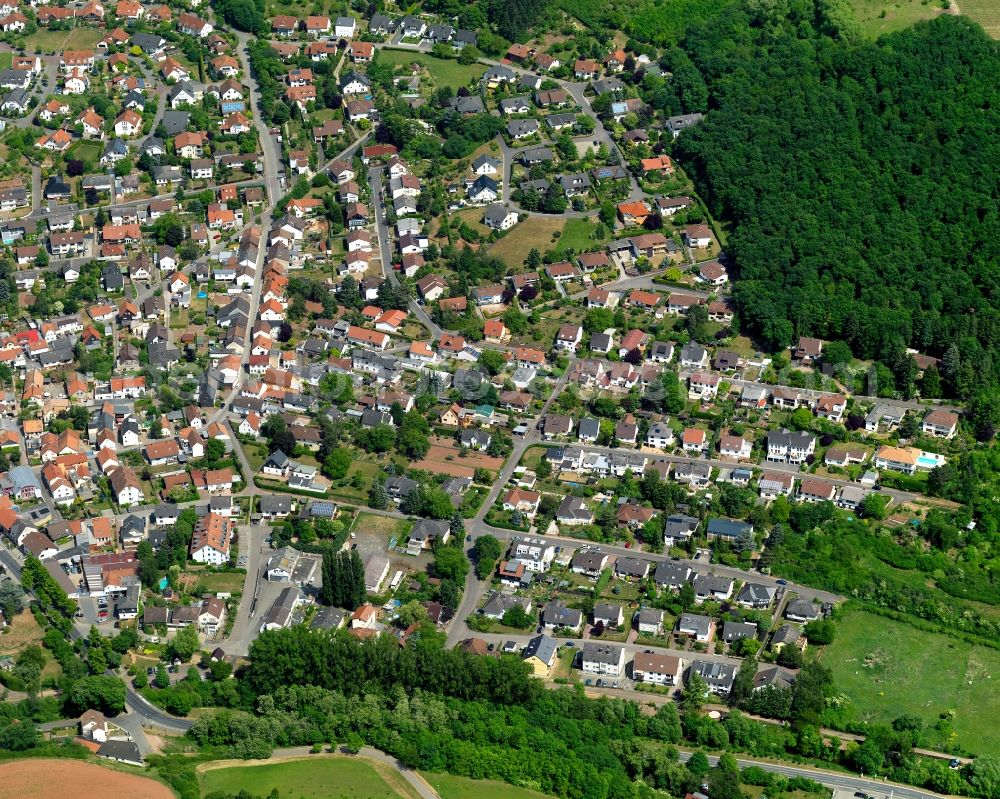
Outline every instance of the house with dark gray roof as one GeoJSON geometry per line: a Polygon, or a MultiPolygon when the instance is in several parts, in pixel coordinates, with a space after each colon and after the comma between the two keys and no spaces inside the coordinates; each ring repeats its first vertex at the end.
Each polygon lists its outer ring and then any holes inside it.
{"type": "Polygon", "coordinates": [[[542,621],[545,628],[549,630],[570,630],[579,632],[583,623],[582,612],[578,609],[571,609],[559,602],[553,601],[546,605],[542,613],[542,621]]]}
{"type": "Polygon", "coordinates": [[[345,626],[350,615],[348,611],[333,607],[319,607],[310,625],[311,629],[336,630],[345,626]]]}
{"type": "Polygon", "coordinates": [[[729,599],[732,594],[734,582],[731,578],[709,574],[697,574],[693,581],[696,601],[699,605],[706,600],[723,601],[729,599]]]}
{"type": "Polygon", "coordinates": [[[600,435],[600,423],[598,419],[590,417],[585,417],[580,420],[577,432],[578,439],[586,443],[592,443],[597,441],[600,435]]]}
{"type": "Polygon", "coordinates": [[[617,628],[623,625],[624,619],[624,614],[622,606],[618,604],[597,603],[594,607],[593,616],[595,625],[600,622],[606,627],[612,627],[617,628]]]}
{"type": "Polygon", "coordinates": [[[786,619],[799,622],[806,622],[818,619],[820,615],[820,607],[806,600],[800,599],[796,599],[789,602],[784,613],[786,619]]]}
{"type": "Polygon", "coordinates": [[[731,644],[744,639],[751,638],[755,638],[757,634],[757,625],[754,623],[728,620],[724,622],[722,633],[723,640],[727,643],[731,644]]]}
{"type": "Polygon", "coordinates": [[[666,545],[670,546],[680,541],[686,541],[697,531],[700,521],[696,518],[680,513],[674,513],[667,517],[665,523],[664,536],[666,545]]]}
{"type": "Polygon", "coordinates": [[[573,555],[571,562],[571,568],[574,573],[585,575],[596,579],[607,565],[609,557],[606,553],[601,552],[597,550],[582,550],[573,555]]]}
{"type": "Polygon", "coordinates": [[[799,627],[789,624],[783,624],[773,635],[771,641],[771,649],[776,652],[780,652],[783,647],[787,645],[793,645],[800,646],[799,642],[803,640],[802,636],[802,632],[799,627]]]}
{"type": "Polygon", "coordinates": [[[286,495],[272,494],[268,494],[260,496],[260,513],[265,518],[282,518],[288,516],[292,510],[292,498],[286,495]]]}
{"type": "Polygon", "coordinates": [[[652,565],[650,561],[639,557],[633,557],[621,556],[616,559],[615,568],[616,575],[625,579],[644,580],[647,576],[652,565]]]}
{"type": "Polygon", "coordinates": [[[519,607],[526,613],[530,614],[533,609],[533,603],[529,597],[515,596],[494,591],[489,596],[480,611],[481,615],[492,620],[501,620],[507,611],[515,607],[519,607]]]}
{"type": "Polygon", "coordinates": [[[755,608],[759,609],[769,607],[773,601],[777,591],[774,587],[764,584],[747,582],[743,586],[737,596],[736,603],[745,608],[755,608]]]}
{"type": "Polygon", "coordinates": [[[156,34],[140,33],[134,33],[130,40],[130,44],[134,46],[138,46],[145,54],[151,57],[161,53],[167,41],[162,37],[156,34]]]}
{"type": "Polygon", "coordinates": [[[625,88],[625,84],[617,78],[612,77],[596,80],[591,84],[594,91],[598,96],[611,93],[615,93],[621,91],[625,88]]]}
{"type": "Polygon", "coordinates": [[[678,633],[691,636],[696,640],[703,643],[710,641],[714,632],[715,622],[711,617],[695,614],[683,613],[678,621],[678,633]]]}
{"type": "Polygon", "coordinates": [[[625,652],[624,647],[595,641],[588,641],[584,644],[581,656],[581,667],[584,673],[619,677],[624,674],[625,658],[625,652]]]}
{"type": "Polygon", "coordinates": [[[407,554],[415,556],[426,550],[430,550],[436,542],[447,543],[450,537],[450,525],[448,521],[425,519],[420,519],[410,531],[406,549],[407,554]]]}
{"type": "Polygon", "coordinates": [[[697,124],[704,118],[704,114],[699,113],[688,114],[669,117],[666,122],[666,128],[672,132],[674,139],[684,130],[697,124]]]}
{"type": "Polygon", "coordinates": [[[144,764],[139,748],[133,741],[110,739],[101,744],[96,753],[98,757],[105,759],[137,766],[143,766],[144,764]]]}
{"type": "Polygon", "coordinates": [[[736,666],[724,663],[696,660],[691,663],[690,674],[699,674],[706,683],[709,691],[721,696],[728,695],[735,679],[736,671],[736,666]]]}
{"type": "Polygon", "coordinates": [[[522,660],[529,661],[537,661],[537,665],[533,662],[532,664],[535,669],[536,676],[547,676],[548,671],[555,662],[558,652],[558,642],[553,638],[543,633],[532,638],[521,652],[522,660]],[[545,671],[544,675],[538,674],[541,669],[545,671]]]}
{"type": "Polygon", "coordinates": [[[465,97],[454,97],[449,100],[449,105],[458,113],[464,115],[471,115],[485,112],[485,107],[481,97],[473,95],[465,97]]]}
{"type": "Polygon", "coordinates": [[[539,125],[537,121],[529,118],[530,119],[515,119],[508,122],[506,128],[508,134],[513,140],[517,140],[537,134],[539,131],[539,125]]]}
{"type": "Polygon", "coordinates": [[[659,586],[674,589],[678,589],[686,583],[690,581],[692,573],[691,569],[687,566],[681,563],[666,560],[658,561],[654,574],[654,582],[659,586]]]}
{"type": "Polygon", "coordinates": [[[579,497],[567,496],[562,501],[556,513],[556,521],[562,525],[580,525],[591,524],[594,519],[593,511],[589,508],[585,501],[579,497]]]}
{"type": "Polygon", "coordinates": [[[756,674],[753,681],[753,691],[759,691],[769,687],[775,688],[781,690],[786,690],[791,689],[794,685],[796,677],[795,673],[779,666],[769,665],[764,665],[756,674]]]}
{"type": "Polygon", "coordinates": [[[190,113],[186,111],[174,110],[165,110],[162,117],[161,123],[167,136],[171,137],[183,132],[187,129],[190,117],[190,113]]]}
{"type": "Polygon", "coordinates": [[[529,166],[549,162],[554,159],[554,154],[552,149],[548,147],[535,147],[523,151],[517,156],[517,160],[521,161],[524,165],[529,166]]]}

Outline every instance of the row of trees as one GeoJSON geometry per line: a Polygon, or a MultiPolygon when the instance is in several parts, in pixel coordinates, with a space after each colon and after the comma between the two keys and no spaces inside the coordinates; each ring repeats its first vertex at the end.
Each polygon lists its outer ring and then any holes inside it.
{"type": "Polygon", "coordinates": [[[328,549],[323,553],[321,600],[324,604],[354,610],[364,602],[366,592],[364,566],[357,550],[339,551],[328,549]]]}
{"type": "Polygon", "coordinates": [[[448,696],[506,704],[522,702],[535,695],[541,688],[530,677],[530,668],[515,658],[480,658],[457,649],[447,650],[431,638],[421,639],[402,649],[391,635],[360,641],[350,636],[329,636],[300,626],[261,634],[250,647],[251,665],[246,675],[247,683],[257,695],[272,694],[289,685],[316,686],[358,697],[369,691],[390,690],[396,685],[408,690],[421,689],[448,696]]]}

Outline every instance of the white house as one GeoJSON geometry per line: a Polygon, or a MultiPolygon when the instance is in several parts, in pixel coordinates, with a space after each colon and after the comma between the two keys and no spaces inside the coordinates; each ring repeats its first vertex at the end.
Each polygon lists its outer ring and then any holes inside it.
{"type": "Polygon", "coordinates": [[[665,655],[652,652],[638,652],[634,657],[632,666],[633,676],[636,681],[657,685],[675,685],[679,683],[683,667],[681,659],[672,655],[665,655]]]}
{"type": "Polygon", "coordinates": [[[351,17],[337,17],[335,24],[334,33],[337,38],[354,38],[357,28],[357,23],[355,19],[351,17]]]}
{"type": "Polygon", "coordinates": [[[229,517],[216,513],[209,513],[198,521],[195,527],[190,546],[190,557],[192,561],[214,565],[221,565],[229,561],[230,555],[230,544],[235,525],[229,517]]]}
{"type": "Polygon", "coordinates": [[[519,216],[517,212],[510,208],[501,204],[496,203],[488,206],[484,214],[484,224],[489,228],[494,230],[505,231],[516,225],[519,220],[519,216]]]}
{"type": "Polygon", "coordinates": [[[590,641],[584,644],[581,656],[581,667],[584,673],[615,677],[623,677],[625,662],[625,652],[624,647],[590,641]]]}

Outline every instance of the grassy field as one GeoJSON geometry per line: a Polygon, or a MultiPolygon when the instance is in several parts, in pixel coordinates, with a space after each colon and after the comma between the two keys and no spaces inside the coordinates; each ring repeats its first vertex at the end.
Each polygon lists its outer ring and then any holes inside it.
{"type": "Polygon", "coordinates": [[[24,38],[23,46],[27,53],[43,52],[54,53],[61,52],[66,49],[92,49],[106,35],[105,31],[96,28],[84,27],[79,27],[68,31],[52,31],[40,28],[32,35],[24,38]]]}
{"type": "Polygon", "coordinates": [[[482,223],[484,213],[484,209],[480,208],[468,208],[452,213],[452,217],[460,220],[482,236],[488,237],[492,231],[482,223]]]}
{"type": "MultiPolygon", "coordinates": [[[[41,645],[44,633],[31,611],[25,610],[12,619],[6,630],[0,637],[0,655],[6,655],[16,658],[27,646],[36,645],[41,645]]],[[[41,649],[45,663],[41,674],[42,678],[55,677],[61,673],[61,668],[47,649],[41,649]]]]}
{"type": "Polygon", "coordinates": [[[423,773],[422,775],[440,795],[442,799],[544,799],[547,795],[530,789],[517,787],[501,782],[489,780],[476,780],[447,774],[431,773],[423,773]]]}
{"type": "Polygon", "coordinates": [[[556,231],[561,233],[566,223],[565,219],[557,217],[537,217],[530,217],[516,226],[490,248],[490,253],[500,258],[513,268],[523,265],[531,249],[536,247],[542,254],[555,245],[551,238],[556,231]]]}
{"type": "Polygon", "coordinates": [[[445,59],[440,59],[430,55],[408,51],[386,49],[381,51],[378,57],[380,62],[395,65],[406,65],[417,63],[427,70],[437,87],[449,86],[455,89],[467,85],[472,81],[479,78],[485,71],[485,66],[481,64],[461,65],[457,60],[445,59]]]}
{"type": "Polygon", "coordinates": [[[279,2],[268,2],[266,15],[268,19],[276,15],[283,14],[299,16],[306,14],[323,14],[331,17],[350,14],[350,4],[341,0],[323,0],[309,4],[308,9],[306,4],[300,0],[283,0],[279,2]]]}
{"type": "Polygon", "coordinates": [[[590,238],[596,226],[591,218],[569,218],[566,222],[558,242],[557,252],[562,253],[571,248],[577,253],[591,249],[607,241],[607,237],[596,239],[590,238]]]}
{"type": "Polygon", "coordinates": [[[961,13],[969,17],[980,24],[990,36],[996,39],[1000,39],[1000,4],[995,0],[967,0],[960,3],[961,13]]]}
{"type": "MultiPolygon", "coordinates": [[[[908,27],[921,20],[933,18],[945,12],[940,3],[935,0],[851,0],[850,4],[866,36],[873,39],[883,34],[908,27]]],[[[984,8],[994,0],[982,0],[984,8]]],[[[966,6],[962,4],[963,12],[966,6]]]]}
{"type": "Polygon", "coordinates": [[[1000,652],[941,635],[922,631],[908,625],[862,612],[851,612],[838,623],[836,639],[821,654],[822,663],[832,670],[837,690],[850,698],[859,718],[887,723],[907,713],[924,720],[925,729],[931,729],[942,712],[955,711],[954,729],[962,746],[979,755],[1000,755],[1000,731],[995,722],[1000,716],[1000,691],[991,686],[991,678],[1000,675],[1000,652]]]}
{"type": "Polygon", "coordinates": [[[203,796],[217,791],[234,795],[245,788],[257,795],[267,796],[275,787],[282,795],[299,799],[338,799],[345,797],[356,799],[416,799],[416,793],[397,772],[363,759],[350,759],[338,757],[316,757],[312,759],[294,760],[250,766],[238,766],[205,770],[200,776],[203,796]]]}

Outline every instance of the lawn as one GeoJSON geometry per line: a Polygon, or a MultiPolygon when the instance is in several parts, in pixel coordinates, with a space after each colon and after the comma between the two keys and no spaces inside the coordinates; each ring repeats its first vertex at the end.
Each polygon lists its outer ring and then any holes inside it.
{"type": "Polygon", "coordinates": [[[0,70],[4,70],[10,68],[12,64],[13,53],[9,52],[0,52],[0,70]]]}
{"type": "Polygon", "coordinates": [[[361,511],[357,516],[354,524],[351,528],[351,532],[360,537],[365,536],[378,536],[387,541],[394,536],[398,541],[405,537],[412,525],[410,521],[361,511]]]}
{"type": "Polygon", "coordinates": [[[454,89],[462,87],[479,78],[487,68],[481,64],[462,65],[457,60],[436,58],[430,55],[409,51],[382,49],[378,57],[379,62],[395,65],[406,65],[417,63],[427,70],[435,84],[438,88],[448,86],[454,89]]]}
{"type": "Polygon", "coordinates": [[[547,795],[531,789],[516,787],[506,783],[489,780],[478,780],[446,774],[434,773],[423,773],[422,775],[438,793],[442,799],[545,799],[547,795]]]}
{"type": "MultiPolygon", "coordinates": [[[[920,20],[934,18],[945,11],[937,0],[851,0],[850,4],[858,20],[865,35],[873,39],[883,34],[908,27],[920,20]]],[[[995,0],[982,0],[984,8],[995,0]]],[[[963,12],[966,4],[962,4],[963,12]]]]}
{"type": "Polygon", "coordinates": [[[204,770],[199,776],[203,795],[218,792],[234,795],[245,789],[264,797],[276,788],[282,795],[302,799],[339,799],[346,796],[355,799],[414,799],[416,793],[397,772],[362,758],[327,757],[315,756],[313,758],[249,766],[238,766],[204,770]]]}
{"type": "Polygon", "coordinates": [[[0,655],[9,655],[16,656],[27,646],[41,643],[44,634],[31,611],[24,610],[12,619],[8,628],[0,638],[0,655]]]}
{"type": "Polygon", "coordinates": [[[467,208],[462,210],[452,213],[452,218],[458,219],[480,235],[487,238],[490,234],[491,230],[483,224],[484,209],[480,208],[467,208]]]}
{"type": "Polygon", "coordinates": [[[967,0],[959,3],[962,14],[969,17],[980,24],[992,38],[1000,38],[1000,5],[994,0],[967,0]]]}
{"type": "Polygon", "coordinates": [[[960,745],[978,755],[1000,755],[1000,731],[995,722],[1000,716],[1000,693],[990,680],[1000,673],[1000,652],[939,634],[921,631],[909,625],[859,611],[849,613],[837,624],[836,639],[821,653],[821,662],[832,670],[837,691],[850,698],[859,719],[888,723],[905,714],[921,717],[934,745],[938,745],[933,728],[940,714],[950,710],[955,712],[954,727],[960,745]]]}
{"type": "Polygon", "coordinates": [[[192,593],[200,594],[205,593],[227,593],[241,595],[244,586],[245,574],[238,572],[221,572],[217,573],[200,571],[191,573],[195,580],[195,589],[192,593]]]}
{"type": "Polygon", "coordinates": [[[379,466],[373,462],[361,460],[354,460],[348,472],[347,478],[343,481],[334,481],[328,493],[330,497],[341,502],[352,503],[366,503],[367,501],[369,487],[380,470],[379,466]],[[355,474],[361,474],[363,481],[362,488],[355,488],[349,483],[355,474]],[[345,485],[338,485],[344,481],[345,485]]]}
{"type": "Polygon", "coordinates": [[[186,330],[189,326],[189,310],[185,308],[179,308],[177,309],[171,309],[170,316],[170,328],[175,329],[186,330]]]}
{"type": "Polygon", "coordinates": [[[61,52],[67,49],[92,49],[106,35],[105,31],[88,27],[79,27],[68,31],[61,31],[38,29],[33,35],[23,38],[22,45],[26,52],[32,53],[39,52],[61,52]]]}
{"type": "Polygon", "coordinates": [[[579,323],[582,316],[578,308],[560,309],[549,307],[545,312],[540,322],[522,334],[514,336],[513,343],[534,347],[539,347],[544,350],[550,347],[559,328],[565,323],[579,323]]]}
{"type": "Polygon", "coordinates": [[[85,140],[81,139],[72,144],[67,151],[67,159],[76,159],[92,165],[96,164],[101,154],[101,145],[99,141],[85,140]]]}
{"type": "Polygon", "coordinates": [[[559,239],[557,251],[561,254],[571,248],[577,253],[589,250],[608,241],[607,236],[597,239],[591,237],[596,226],[590,218],[568,218],[559,239]]]}
{"type": "Polygon", "coordinates": [[[519,223],[490,248],[490,253],[500,258],[512,268],[520,267],[526,260],[531,249],[536,248],[542,253],[557,245],[559,240],[553,241],[553,234],[563,230],[566,220],[560,217],[547,217],[533,216],[519,223]]]}
{"type": "Polygon", "coordinates": [[[264,444],[250,443],[252,444],[240,444],[243,448],[246,458],[254,474],[258,473],[267,457],[268,453],[267,446],[264,444]]]}

